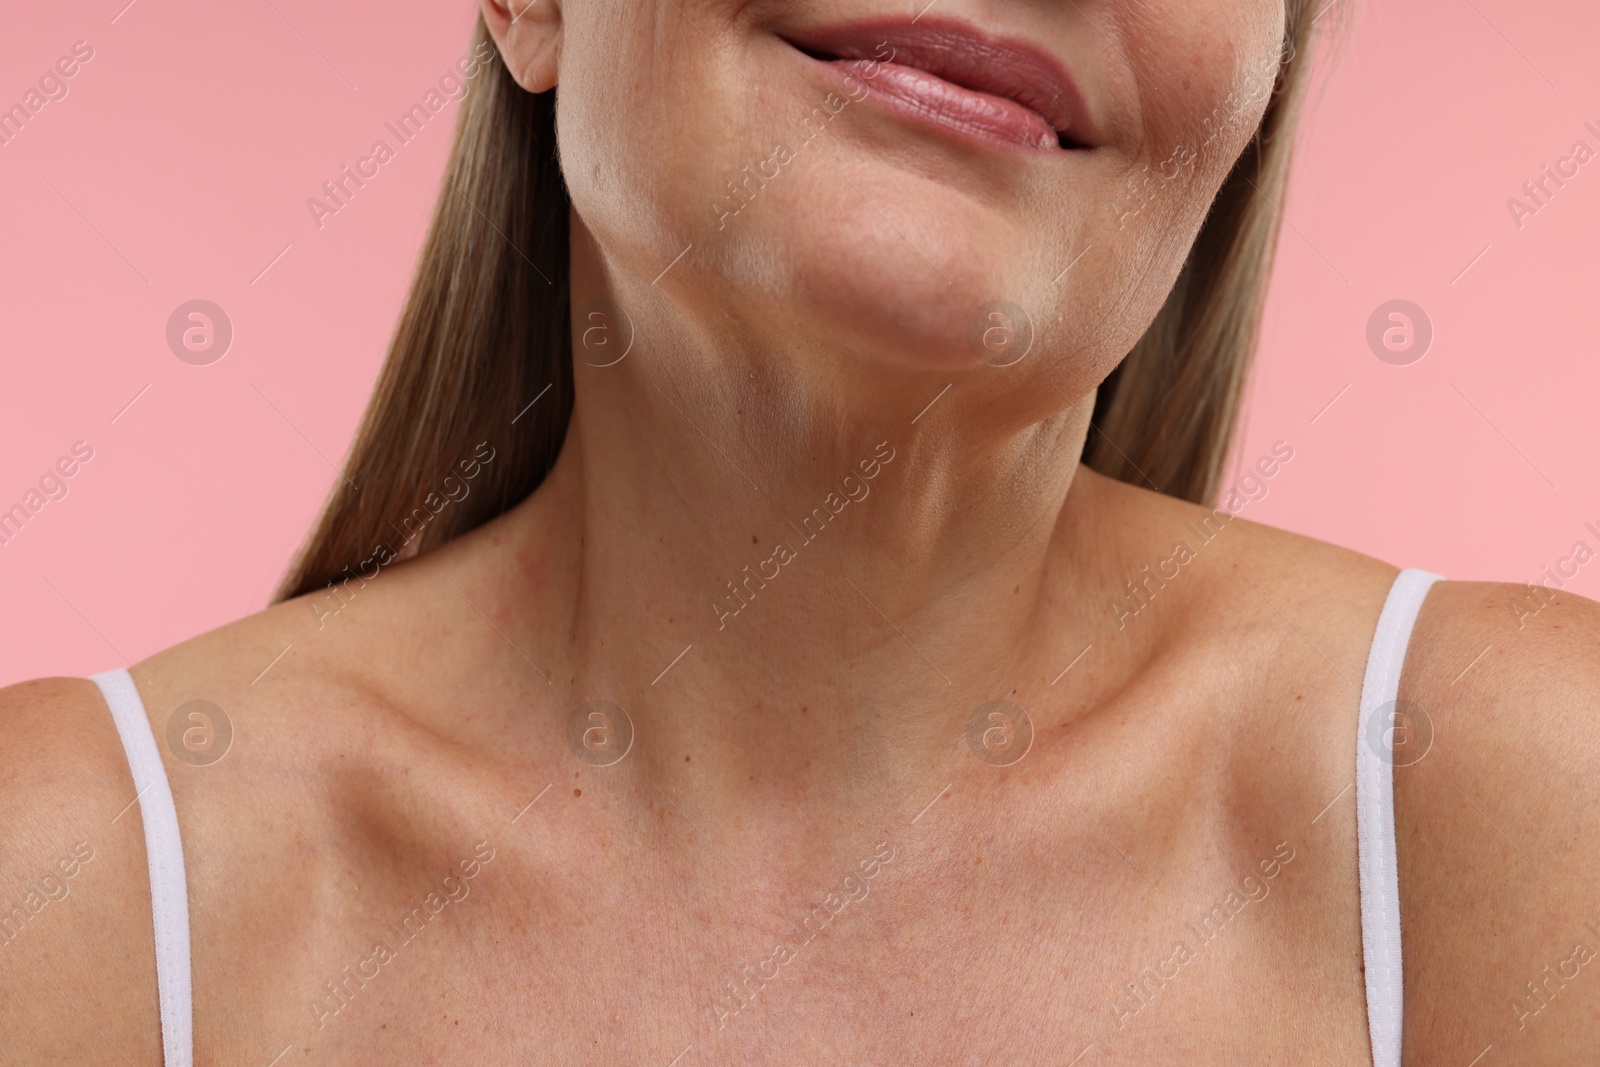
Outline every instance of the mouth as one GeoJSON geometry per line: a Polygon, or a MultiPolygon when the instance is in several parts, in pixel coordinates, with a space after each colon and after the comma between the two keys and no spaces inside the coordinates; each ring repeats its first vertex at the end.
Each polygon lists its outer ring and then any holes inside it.
{"type": "Polygon", "coordinates": [[[1024,42],[994,37],[967,23],[951,19],[879,17],[783,34],[783,40],[810,58],[834,69],[859,99],[860,87],[896,111],[982,140],[1049,154],[1093,148],[1095,136],[1084,97],[1063,65],[1053,56],[1024,42]]]}

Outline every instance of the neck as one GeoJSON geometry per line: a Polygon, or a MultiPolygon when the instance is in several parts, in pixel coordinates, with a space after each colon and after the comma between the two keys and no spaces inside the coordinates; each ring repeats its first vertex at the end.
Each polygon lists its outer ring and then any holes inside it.
{"type": "Polygon", "coordinates": [[[845,359],[809,337],[777,347],[771,336],[714,337],[638,300],[626,305],[635,328],[625,359],[586,358],[580,338],[576,406],[561,458],[538,494],[507,518],[526,574],[535,575],[527,600],[564,618],[551,676],[563,706],[601,697],[625,708],[635,727],[634,759],[647,768],[694,762],[699,775],[725,773],[730,782],[791,780],[800,766],[814,779],[868,766],[876,777],[927,766],[937,751],[961,745],[972,710],[987,701],[1042,698],[1059,669],[1092,638],[1088,604],[1107,600],[1084,563],[1099,480],[1078,467],[1094,393],[1071,404],[1058,393],[1045,414],[1008,411],[971,372],[908,373],[845,359]]]}

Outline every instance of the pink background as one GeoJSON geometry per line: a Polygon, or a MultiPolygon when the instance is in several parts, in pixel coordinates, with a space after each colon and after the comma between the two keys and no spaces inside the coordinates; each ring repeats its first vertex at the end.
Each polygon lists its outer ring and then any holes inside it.
{"type": "MultiPolygon", "coordinates": [[[[95,0],[76,5],[18,5],[0,38],[0,106],[15,102],[80,39],[95,55],[0,153],[0,352],[0,510],[17,502],[76,440],[88,440],[95,455],[0,553],[0,685],[43,674],[81,675],[120,665],[262,607],[329,489],[374,379],[426,225],[450,138],[453,103],[319,230],[304,204],[468,52],[472,3],[325,5],[306,0],[244,0],[240,3],[95,0]],[[226,358],[203,368],[179,362],[165,345],[166,319],[179,304],[200,297],[224,307],[236,331],[226,358]]],[[[1244,515],[1449,577],[1531,581],[1600,525],[1599,372],[1595,335],[1600,159],[1589,164],[1519,231],[1505,202],[1582,138],[1600,150],[1600,65],[1593,60],[1600,8],[1573,0],[1528,7],[1515,0],[1401,0],[1360,5],[1339,63],[1323,80],[1307,119],[1239,460],[1247,464],[1285,439],[1296,453],[1244,515]],[[1395,297],[1421,304],[1436,328],[1431,351],[1409,367],[1380,363],[1365,343],[1368,315],[1395,297]]],[[[1584,568],[1569,588],[1600,599],[1600,560],[1584,568]]]]}

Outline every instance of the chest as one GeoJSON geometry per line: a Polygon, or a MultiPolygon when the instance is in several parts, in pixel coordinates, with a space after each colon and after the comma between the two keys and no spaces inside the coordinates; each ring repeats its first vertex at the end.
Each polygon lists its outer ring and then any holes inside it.
{"type": "Polygon", "coordinates": [[[599,849],[542,853],[514,841],[472,851],[433,879],[368,887],[378,906],[303,911],[295,924],[256,930],[256,964],[228,967],[214,954],[197,977],[197,1049],[212,1039],[218,1060],[306,1049],[324,1063],[886,1063],[1266,1063],[1316,1050],[1329,1062],[1361,1062],[1366,1055],[1359,954],[1326,919],[1326,864],[1314,842],[1271,848],[1239,869],[1186,856],[1144,870],[1093,830],[1059,840],[1060,854],[1040,855],[1011,841],[907,829],[896,841],[866,839],[831,860],[758,866],[749,855],[683,870],[599,849]]]}

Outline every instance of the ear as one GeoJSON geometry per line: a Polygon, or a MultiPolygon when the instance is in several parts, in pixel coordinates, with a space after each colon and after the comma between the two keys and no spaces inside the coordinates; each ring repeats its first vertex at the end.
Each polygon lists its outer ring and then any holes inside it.
{"type": "Polygon", "coordinates": [[[535,93],[545,92],[557,85],[563,21],[560,0],[480,0],[487,27],[510,73],[525,90],[535,93]]]}

